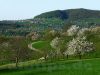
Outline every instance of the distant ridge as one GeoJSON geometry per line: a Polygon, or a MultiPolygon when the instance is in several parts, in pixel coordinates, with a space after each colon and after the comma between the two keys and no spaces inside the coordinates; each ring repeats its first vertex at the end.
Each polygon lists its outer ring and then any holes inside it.
{"type": "Polygon", "coordinates": [[[21,20],[8,20],[0,21],[0,35],[13,36],[25,36],[31,32],[38,32],[40,33],[49,28],[52,29],[60,31],[61,30],[65,28],[66,31],[66,27],[67,27],[74,24],[81,27],[89,27],[100,26],[100,10],[93,10],[81,8],[78,9],[73,9],[61,10],[57,10],[43,13],[39,15],[38,15],[31,19],[21,20]]]}
{"type": "Polygon", "coordinates": [[[79,19],[92,18],[100,18],[100,11],[98,10],[93,10],[81,8],[77,9],[73,9],[63,10],[57,10],[44,13],[41,14],[37,16],[34,17],[37,18],[54,18],[67,19],[75,19],[75,20],[79,19]]]}

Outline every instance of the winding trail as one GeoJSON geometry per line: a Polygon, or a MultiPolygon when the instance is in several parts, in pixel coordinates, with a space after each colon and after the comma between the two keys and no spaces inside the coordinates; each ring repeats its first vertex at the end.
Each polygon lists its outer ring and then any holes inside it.
{"type": "Polygon", "coordinates": [[[29,48],[34,51],[41,53],[44,53],[38,49],[34,48],[32,45],[38,42],[34,42],[30,44],[28,44],[28,46],[29,48]]]}

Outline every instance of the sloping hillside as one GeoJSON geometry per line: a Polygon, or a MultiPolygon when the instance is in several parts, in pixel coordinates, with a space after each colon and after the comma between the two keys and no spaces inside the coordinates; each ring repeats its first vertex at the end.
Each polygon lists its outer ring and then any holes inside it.
{"type": "Polygon", "coordinates": [[[44,13],[34,17],[33,19],[22,20],[18,20],[14,21],[15,20],[9,21],[0,21],[0,34],[12,36],[21,35],[19,36],[24,36],[31,32],[35,31],[36,32],[41,32],[49,28],[50,29],[61,30],[66,27],[68,27],[68,25],[75,24],[80,26],[81,27],[85,27],[96,26],[100,25],[100,11],[95,10],[81,9],[69,9],[67,10],[58,10],[44,13]]]}
{"type": "Polygon", "coordinates": [[[74,20],[72,19],[76,20],[80,19],[93,18],[100,18],[100,11],[93,10],[85,9],[81,9],[83,8],[79,9],[75,9],[63,10],[58,10],[45,13],[39,15],[34,18],[56,18],[65,19],[69,19],[74,20]]]}

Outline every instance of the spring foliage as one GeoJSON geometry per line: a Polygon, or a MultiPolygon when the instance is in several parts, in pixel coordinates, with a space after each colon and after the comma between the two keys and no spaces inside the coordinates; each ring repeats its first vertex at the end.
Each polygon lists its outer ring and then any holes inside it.
{"type": "Polygon", "coordinates": [[[73,40],[69,41],[68,45],[67,46],[67,50],[65,51],[65,55],[68,55],[66,54],[70,55],[77,54],[81,54],[81,55],[87,52],[89,52],[93,50],[94,48],[93,47],[93,43],[88,41],[87,41],[85,36],[81,37],[73,38],[73,40]]]}
{"type": "Polygon", "coordinates": [[[68,36],[74,36],[76,33],[77,35],[77,33],[79,29],[80,28],[75,25],[73,25],[67,30],[68,36]]]}

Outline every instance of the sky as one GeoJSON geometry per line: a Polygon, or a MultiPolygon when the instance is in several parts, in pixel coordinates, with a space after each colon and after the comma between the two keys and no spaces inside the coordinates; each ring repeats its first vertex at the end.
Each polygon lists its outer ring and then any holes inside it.
{"type": "Polygon", "coordinates": [[[100,10],[100,0],[0,0],[0,20],[13,20],[28,19],[33,18],[35,16],[45,12],[56,10],[63,10],[68,9],[83,8],[96,10],[100,10]]]}

